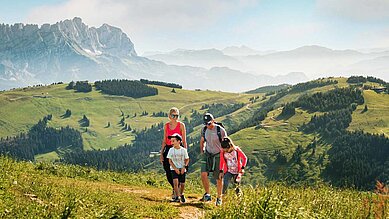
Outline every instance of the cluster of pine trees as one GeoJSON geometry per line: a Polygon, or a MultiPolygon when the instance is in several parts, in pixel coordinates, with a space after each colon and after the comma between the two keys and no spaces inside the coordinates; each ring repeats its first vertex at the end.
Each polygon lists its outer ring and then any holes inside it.
{"type": "Polygon", "coordinates": [[[155,160],[155,159],[149,157],[151,151],[159,151],[160,149],[163,136],[163,122],[150,128],[136,133],[134,144],[130,145],[126,144],[118,148],[101,151],[101,150],[75,152],[66,153],[61,160],[66,163],[73,164],[92,166],[102,170],[107,170],[124,171],[128,172],[133,171],[140,171],[148,164],[155,160]]]}
{"type": "Polygon", "coordinates": [[[69,148],[75,151],[79,151],[83,149],[82,138],[80,132],[72,128],[68,127],[63,127],[59,129],[52,128],[47,126],[48,121],[52,119],[52,115],[46,116],[36,124],[26,133],[22,133],[15,137],[0,138],[0,153],[22,160],[29,160],[33,161],[35,155],[55,151],[60,148],[69,148]]]}
{"type": "Polygon", "coordinates": [[[352,76],[347,79],[348,84],[349,83],[363,83],[370,82],[377,83],[383,86],[387,85],[388,83],[382,79],[371,76],[363,77],[365,76],[352,76]]]}
{"type": "Polygon", "coordinates": [[[161,111],[159,112],[154,112],[152,113],[152,117],[168,117],[168,113],[161,111]]]}
{"type": "Polygon", "coordinates": [[[314,115],[311,119],[309,123],[303,125],[302,128],[305,132],[316,132],[320,133],[325,137],[335,137],[341,135],[349,125],[352,120],[352,107],[347,108],[338,110],[331,111],[319,116],[314,115]]]}
{"type": "Polygon", "coordinates": [[[280,90],[288,88],[288,87],[292,85],[285,84],[282,84],[278,85],[273,85],[260,87],[256,89],[245,92],[248,94],[265,93],[272,94],[276,94],[274,93],[280,90]]]}
{"type": "Polygon", "coordinates": [[[364,99],[362,94],[362,90],[358,89],[348,88],[338,88],[325,92],[319,92],[312,95],[305,95],[299,98],[295,103],[295,107],[300,107],[307,110],[315,112],[316,111],[327,112],[333,110],[341,109],[349,107],[353,102],[359,105],[364,103],[364,99]]]}
{"type": "Polygon", "coordinates": [[[143,111],[140,116],[146,116],[150,114],[146,111],[143,111]]]}
{"type": "Polygon", "coordinates": [[[376,180],[388,184],[389,182],[389,139],[383,135],[365,133],[361,131],[355,132],[347,132],[337,137],[333,143],[331,148],[328,153],[329,155],[329,163],[326,168],[325,173],[326,177],[335,185],[344,187],[345,186],[354,186],[361,189],[371,189],[375,184],[376,180]]]}
{"type": "MultiPolygon", "coordinates": [[[[258,101],[259,101],[260,97],[259,99],[259,96],[257,96],[249,98],[250,103],[252,103],[252,104],[258,101]]],[[[260,100],[264,100],[266,97],[265,96],[260,100]]]]}
{"type": "Polygon", "coordinates": [[[352,76],[347,79],[347,83],[365,83],[367,82],[367,78],[363,76],[352,76]]]}
{"type": "Polygon", "coordinates": [[[295,115],[295,108],[294,103],[286,103],[282,110],[281,114],[279,115],[280,119],[282,117],[290,117],[294,115],[295,115]]]}
{"type": "MultiPolygon", "coordinates": [[[[125,121],[125,119],[130,117],[130,115],[125,116],[123,111],[121,111],[121,117],[122,117],[118,124],[122,126],[122,131],[134,131],[131,127],[129,123],[128,125],[125,121]]],[[[106,128],[110,127],[110,123],[109,121],[106,127],[106,128]]],[[[136,116],[136,112],[134,116],[135,118],[136,116]]]]}
{"type": "Polygon", "coordinates": [[[311,111],[317,111],[326,112],[325,114],[317,116],[318,115],[313,115],[309,123],[305,124],[300,128],[306,132],[316,132],[320,133],[325,137],[335,137],[342,134],[352,121],[352,113],[356,108],[356,106],[364,103],[364,98],[360,89],[350,88],[343,88],[331,90],[325,93],[319,92],[309,96],[303,96],[297,100],[294,104],[295,105],[311,111]]]}
{"type": "Polygon", "coordinates": [[[381,79],[375,77],[369,76],[366,77],[367,81],[377,83],[383,85],[389,84],[387,82],[381,79]]]}
{"type": "Polygon", "coordinates": [[[288,157],[283,152],[279,151],[275,151],[273,156],[275,157],[274,161],[268,165],[269,169],[266,174],[269,178],[277,180],[281,180],[286,183],[290,185],[315,185],[319,180],[319,175],[318,171],[321,170],[317,167],[318,163],[323,164],[324,157],[322,153],[316,158],[316,150],[317,144],[315,139],[305,147],[298,145],[292,154],[291,158],[288,161],[288,157]]]}
{"type": "Polygon", "coordinates": [[[66,89],[70,90],[73,89],[79,92],[88,92],[92,91],[92,85],[87,82],[89,81],[79,81],[75,82],[71,81],[66,87],[66,89]]]}
{"type": "Polygon", "coordinates": [[[289,91],[293,93],[294,92],[300,92],[308,90],[315,88],[322,87],[329,85],[337,84],[339,82],[336,80],[319,79],[317,80],[301,83],[299,83],[291,87],[289,91]]]}
{"type": "Polygon", "coordinates": [[[317,80],[301,83],[299,83],[295,85],[287,87],[288,88],[280,89],[275,91],[271,91],[266,93],[265,96],[269,96],[275,94],[277,94],[272,98],[278,99],[290,93],[301,92],[309,90],[314,88],[323,87],[328,85],[337,84],[338,82],[337,80],[319,79],[317,80]]]}
{"type": "Polygon", "coordinates": [[[172,83],[163,82],[157,81],[152,81],[145,79],[140,79],[140,82],[144,84],[156,85],[161,86],[170,87],[174,89],[175,88],[183,89],[182,88],[182,86],[178,84],[172,83]]]}
{"type": "Polygon", "coordinates": [[[139,98],[149,96],[158,95],[158,89],[156,88],[150,87],[139,81],[126,80],[124,79],[122,80],[109,80],[97,81],[95,82],[95,86],[97,90],[101,90],[102,93],[113,95],[121,95],[135,98],[139,98]]]}

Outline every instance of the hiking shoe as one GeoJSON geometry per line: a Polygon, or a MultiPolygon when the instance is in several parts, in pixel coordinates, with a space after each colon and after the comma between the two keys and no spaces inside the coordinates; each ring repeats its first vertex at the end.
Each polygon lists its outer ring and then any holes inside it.
{"type": "Polygon", "coordinates": [[[184,203],[186,202],[185,196],[184,195],[181,195],[180,199],[181,197],[181,202],[184,203]]]}
{"type": "Polygon", "coordinates": [[[212,200],[211,195],[205,193],[201,199],[199,200],[202,201],[211,201],[212,200]]]}
{"type": "Polygon", "coordinates": [[[178,197],[174,197],[171,201],[172,202],[180,202],[180,198],[177,196],[178,197]]]}
{"type": "Polygon", "coordinates": [[[216,206],[221,206],[222,205],[222,201],[221,198],[217,198],[216,201],[216,206]]]}

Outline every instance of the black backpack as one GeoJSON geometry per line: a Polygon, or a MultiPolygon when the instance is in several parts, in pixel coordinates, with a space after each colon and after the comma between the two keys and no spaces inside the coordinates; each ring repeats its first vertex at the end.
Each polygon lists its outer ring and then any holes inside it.
{"type": "MultiPolygon", "coordinates": [[[[222,142],[221,129],[220,127],[223,127],[224,128],[223,124],[220,122],[215,122],[215,123],[217,130],[217,134],[220,142],[222,142]]],[[[204,126],[202,130],[202,135],[204,138],[204,142],[206,142],[205,134],[207,127],[208,126],[204,126]]]]}

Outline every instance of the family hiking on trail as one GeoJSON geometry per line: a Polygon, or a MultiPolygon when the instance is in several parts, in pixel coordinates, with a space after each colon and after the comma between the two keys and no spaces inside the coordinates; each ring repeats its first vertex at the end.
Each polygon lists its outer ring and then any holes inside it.
{"type": "MultiPolygon", "coordinates": [[[[203,196],[200,200],[206,202],[212,201],[212,197],[210,193],[209,173],[216,182],[217,189],[216,206],[222,205],[222,195],[225,194],[230,183],[232,181],[235,186],[235,191],[238,196],[242,194],[239,185],[247,163],[247,157],[242,150],[237,146],[233,142],[228,136],[226,131],[221,123],[216,122],[213,115],[206,112],[203,116],[203,122],[204,126],[201,131],[200,148],[201,179],[205,192],[203,196]]],[[[186,201],[184,193],[186,174],[188,170],[189,160],[186,138],[185,124],[179,121],[179,110],[174,107],[170,109],[168,117],[170,121],[165,124],[164,129],[164,135],[161,148],[160,160],[166,173],[166,177],[172,188],[172,202],[178,202],[185,203],[186,201]]]]}

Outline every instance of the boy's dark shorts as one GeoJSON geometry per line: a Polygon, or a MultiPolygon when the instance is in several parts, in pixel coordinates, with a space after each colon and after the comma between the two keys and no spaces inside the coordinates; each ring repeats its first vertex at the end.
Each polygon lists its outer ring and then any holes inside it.
{"type": "Polygon", "coordinates": [[[178,179],[179,183],[185,183],[186,176],[186,172],[183,174],[178,174],[173,170],[171,170],[171,172],[173,179],[178,179]]]}

